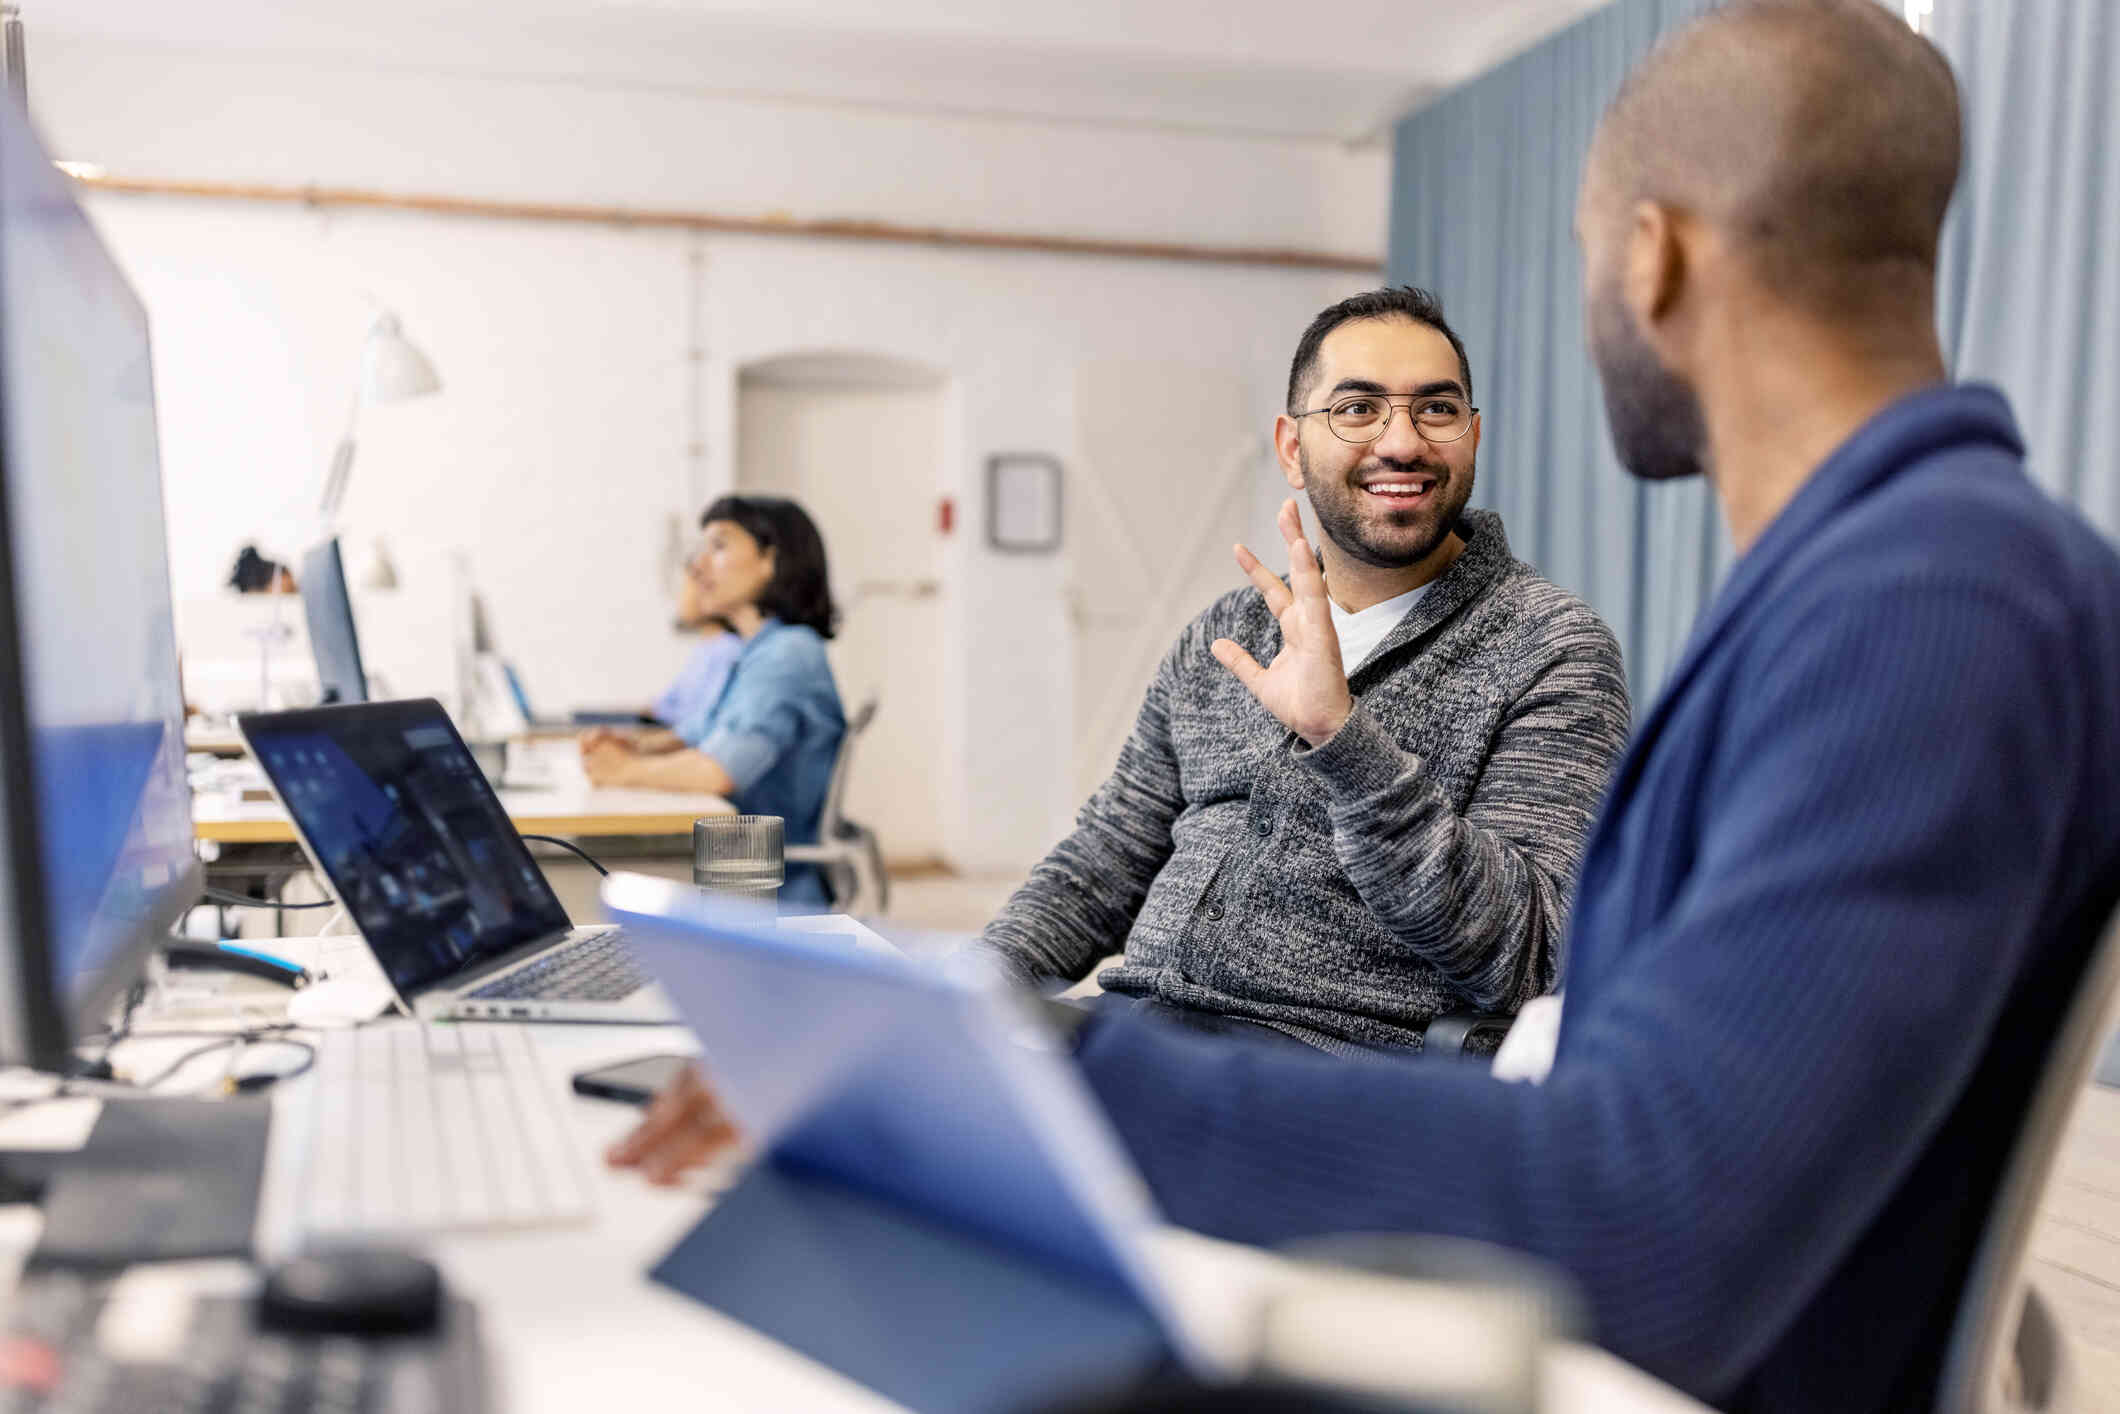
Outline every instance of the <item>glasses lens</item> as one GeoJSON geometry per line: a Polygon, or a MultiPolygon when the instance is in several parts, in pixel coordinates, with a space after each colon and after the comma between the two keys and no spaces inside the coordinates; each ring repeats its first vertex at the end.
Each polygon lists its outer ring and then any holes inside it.
{"type": "MultiPolygon", "coordinates": [[[[1328,422],[1332,431],[1344,440],[1359,443],[1374,441],[1382,434],[1392,415],[1393,405],[1387,397],[1357,394],[1332,406],[1328,414],[1328,422]]],[[[1436,442],[1456,440],[1469,429],[1471,410],[1463,400],[1449,395],[1430,395],[1411,400],[1406,409],[1423,437],[1436,442]]]]}
{"type": "Polygon", "coordinates": [[[1347,398],[1332,406],[1328,414],[1328,422],[1332,431],[1343,439],[1352,442],[1366,442],[1375,439],[1380,433],[1389,415],[1389,405],[1384,399],[1365,396],[1347,398]]]}
{"type": "Polygon", "coordinates": [[[1437,440],[1451,440],[1463,435],[1469,426],[1470,413],[1468,407],[1462,400],[1448,396],[1435,396],[1416,400],[1413,406],[1414,416],[1424,435],[1437,440]]]}

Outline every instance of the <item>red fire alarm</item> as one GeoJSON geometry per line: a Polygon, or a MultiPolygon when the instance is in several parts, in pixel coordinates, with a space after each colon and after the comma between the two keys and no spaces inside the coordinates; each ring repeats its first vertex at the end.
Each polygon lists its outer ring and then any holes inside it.
{"type": "Polygon", "coordinates": [[[938,499],[937,514],[937,528],[939,534],[946,537],[954,531],[954,502],[952,497],[944,496],[938,499]]]}

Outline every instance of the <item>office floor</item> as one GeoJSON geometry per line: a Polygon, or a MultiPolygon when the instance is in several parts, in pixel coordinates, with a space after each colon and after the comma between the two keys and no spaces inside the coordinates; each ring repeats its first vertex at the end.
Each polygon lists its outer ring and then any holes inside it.
{"type": "Polygon", "coordinates": [[[891,901],[888,913],[891,924],[926,932],[977,933],[1000,909],[1022,880],[1020,874],[1001,877],[962,876],[937,869],[909,871],[891,870],[891,901]]]}
{"type": "Polygon", "coordinates": [[[2080,1377],[2078,1407],[2086,1410],[2120,1408],[2120,1089],[2089,1086],[2069,1132],[2032,1241],[2031,1281],[2049,1298],[2070,1338],[2080,1377]]]}
{"type": "MultiPolygon", "coordinates": [[[[2046,1201],[2043,1219],[2033,1238],[2031,1279],[2051,1301],[2070,1336],[2079,1376],[2080,1409],[2120,1409],[2120,1089],[2091,1085],[2069,1131],[2046,1201]]],[[[1019,880],[970,878],[927,874],[893,880],[892,921],[925,930],[974,933],[1004,902],[1019,880]]]]}

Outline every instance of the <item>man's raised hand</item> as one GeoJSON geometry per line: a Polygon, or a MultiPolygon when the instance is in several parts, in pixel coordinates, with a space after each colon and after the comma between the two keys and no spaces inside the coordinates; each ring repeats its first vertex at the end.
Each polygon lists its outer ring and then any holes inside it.
{"type": "Polygon", "coordinates": [[[1282,506],[1277,522],[1286,542],[1291,570],[1286,586],[1243,545],[1234,546],[1236,562],[1259,591],[1279,625],[1283,642],[1270,667],[1263,667],[1242,647],[1228,638],[1215,640],[1210,650],[1279,721],[1316,747],[1336,733],[1351,711],[1352,704],[1322,574],[1315,555],[1304,536],[1296,502],[1291,497],[1282,506]]]}

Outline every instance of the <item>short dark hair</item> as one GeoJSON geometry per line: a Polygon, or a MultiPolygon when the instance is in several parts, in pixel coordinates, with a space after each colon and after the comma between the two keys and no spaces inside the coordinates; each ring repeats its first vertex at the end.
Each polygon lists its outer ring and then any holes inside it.
{"type": "Polygon", "coordinates": [[[1460,378],[1468,405],[1472,400],[1472,383],[1465,346],[1444,318],[1441,302],[1434,294],[1410,285],[1382,287],[1346,298],[1318,313],[1299,341],[1291,366],[1287,390],[1287,411],[1292,415],[1303,411],[1299,404],[1314,370],[1323,339],[1342,324],[1360,319],[1403,318],[1435,329],[1448,340],[1460,364],[1460,378]]]}
{"type": "Polygon", "coordinates": [[[835,635],[839,615],[830,593],[825,547],[815,524],[796,502],[782,497],[731,494],[720,497],[706,508],[699,521],[702,528],[715,521],[728,521],[742,528],[762,549],[775,552],[774,572],[756,604],[761,611],[786,623],[808,626],[827,640],[835,635]]]}

